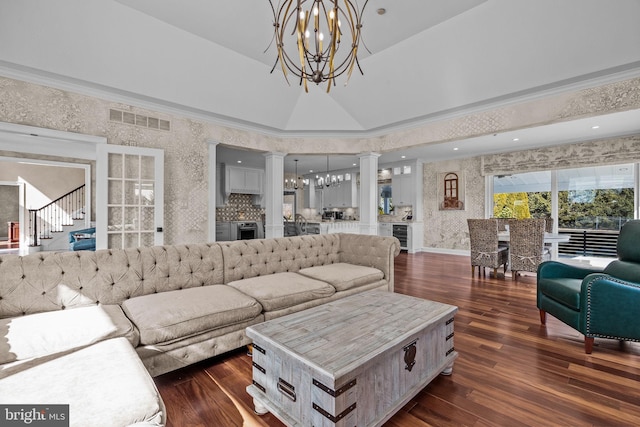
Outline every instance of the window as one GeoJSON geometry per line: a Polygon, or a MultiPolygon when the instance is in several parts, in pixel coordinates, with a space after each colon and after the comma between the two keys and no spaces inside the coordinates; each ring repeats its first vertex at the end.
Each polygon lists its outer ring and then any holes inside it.
{"type": "Polygon", "coordinates": [[[635,190],[635,164],[623,164],[619,165],[608,165],[494,176],[487,182],[492,210],[488,215],[500,218],[554,218],[559,233],[570,234],[570,241],[559,245],[559,256],[595,256],[616,257],[616,243],[619,230],[626,221],[633,219],[636,211],[635,190]]]}
{"type": "Polygon", "coordinates": [[[518,174],[495,176],[493,184],[493,217],[500,218],[515,218],[519,219],[528,218],[544,218],[551,217],[551,171],[543,171],[518,174]]]}
{"type": "Polygon", "coordinates": [[[634,218],[634,189],[633,164],[624,164],[560,170],[557,171],[559,212],[558,217],[559,228],[595,230],[619,230],[626,221],[634,218]]]}

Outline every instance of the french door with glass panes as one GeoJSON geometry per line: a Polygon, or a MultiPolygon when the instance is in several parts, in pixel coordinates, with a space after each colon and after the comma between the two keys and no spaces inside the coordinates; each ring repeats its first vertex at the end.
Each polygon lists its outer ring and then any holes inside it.
{"type": "Polygon", "coordinates": [[[163,244],[163,201],[164,150],[156,149],[102,144],[98,146],[96,172],[96,249],[117,249],[159,245],[163,244]]]}

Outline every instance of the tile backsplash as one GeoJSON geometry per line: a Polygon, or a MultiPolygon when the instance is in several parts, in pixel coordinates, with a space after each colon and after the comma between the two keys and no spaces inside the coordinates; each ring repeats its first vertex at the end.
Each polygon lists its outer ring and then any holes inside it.
{"type": "Polygon", "coordinates": [[[412,214],[412,206],[406,206],[404,207],[397,207],[392,214],[386,215],[378,215],[378,222],[399,222],[406,221],[406,216],[412,214]]]}
{"type": "Polygon", "coordinates": [[[254,195],[246,194],[230,193],[226,206],[216,208],[216,220],[221,222],[230,221],[241,221],[245,220],[250,221],[262,221],[262,216],[265,212],[264,208],[254,205],[254,195]]]}

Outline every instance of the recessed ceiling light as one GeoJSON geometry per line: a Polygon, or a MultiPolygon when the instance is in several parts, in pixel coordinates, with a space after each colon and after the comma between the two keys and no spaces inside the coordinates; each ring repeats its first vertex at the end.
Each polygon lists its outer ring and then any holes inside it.
{"type": "Polygon", "coordinates": [[[402,155],[401,158],[404,159],[407,157],[404,155],[402,155]]]}
{"type": "Polygon", "coordinates": [[[313,173],[313,170],[309,170],[310,173],[313,173]]]}
{"type": "Polygon", "coordinates": [[[357,166],[357,163],[354,163],[351,165],[356,166],[357,166]]]}
{"type": "Polygon", "coordinates": [[[237,160],[238,165],[239,164],[243,162],[241,160],[237,160]]]}
{"type": "Polygon", "coordinates": [[[460,148],[456,147],[452,149],[455,151],[460,150],[458,149],[460,148]]]}
{"type": "Polygon", "coordinates": [[[597,125],[595,125],[590,128],[594,129],[597,129],[601,126],[597,125]]]}
{"type": "Polygon", "coordinates": [[[513,138],[513,140],[511,141],[515,142],[519,141],[519,138],[513,138]]]}

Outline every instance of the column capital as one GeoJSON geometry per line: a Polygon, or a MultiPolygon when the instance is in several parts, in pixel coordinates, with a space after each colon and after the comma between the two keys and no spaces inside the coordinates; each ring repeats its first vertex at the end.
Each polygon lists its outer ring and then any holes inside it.
{"type": "Polygon", "coordinates": [[[267,159],[272,158],[281,158],[283,159],[289,153],[278,152],[274,151],[272,152],[267,152],[263,154],[267,159]]]}
{"type": "Polygon", "coordinates": [[[376,152],[364,152],[366,153],[361,153],[357,154],[357,157],[360,158],[377,158],[381,156],[381,154],[376,152]]]}

